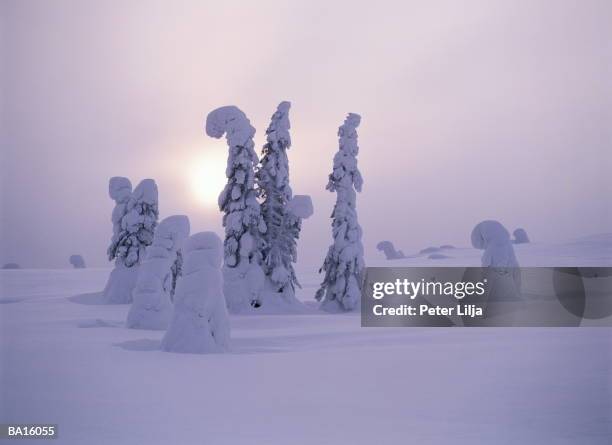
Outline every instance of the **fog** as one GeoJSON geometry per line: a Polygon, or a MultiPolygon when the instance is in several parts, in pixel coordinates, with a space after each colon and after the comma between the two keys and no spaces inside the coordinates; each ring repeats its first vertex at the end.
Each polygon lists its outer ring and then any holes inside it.
{"type": "Polygon", "coordinates": [[[128,176],[134,185],[143,178],[155,178],[160,190],[160,215],[188,214],[193,232],[213,229],[222,234],[221,215],[211,202],[224,185],[225,141],[208,138],[202,130],[206,113],[220,105],[239,105],[257,129],[256,143],[260,150],[268,122],[279,101],[291,100],[292,144],[289,154],[293,193],[312,195],[316,214],[305,222],[299,247],[300,267],[319,267],[331,240],[330,227],[334,195],[324,189],[337,145],[337,128],[349,111],[361,114],[359,166],[366,182],[357,202],[367,255],[375,255],[375,243],[386,238],[406,252],[440,244],[468,245],[470,231],[479,220],[496,218],[509,228],[524,227],[532,240],[548,243],[612,230],[610,173],[612,169],[612,1],[495,1],[301,2],[3,1],[1,45],[2,125],[0,263],[16,262],[25,267],[68,267],[69,254],[81,253],[89,266],[106,266],[105,250],[111,235],[110,214],[114,204],[106,194],[109,176],[128,176]]]}

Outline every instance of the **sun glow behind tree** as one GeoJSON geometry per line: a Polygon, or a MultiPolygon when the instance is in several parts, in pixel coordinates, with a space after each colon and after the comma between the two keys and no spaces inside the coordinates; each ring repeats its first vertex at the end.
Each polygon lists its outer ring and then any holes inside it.
{"type": "Polygon", "coordinates": [[[226,164],[227,160],[226,147],[221,147],[209,146],[206,150],[191,162],[189,166],[189,180],[192,193],[198,204],[202,205],[208,208],[217,208],[217,203],[218,197],[224,187],[227,180],[225,174],[226,164]]]}

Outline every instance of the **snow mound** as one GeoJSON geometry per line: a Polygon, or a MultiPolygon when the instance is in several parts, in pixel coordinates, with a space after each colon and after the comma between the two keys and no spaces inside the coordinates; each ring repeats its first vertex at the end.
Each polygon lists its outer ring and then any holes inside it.
{"type": "Polygon", "coordinates": [[[509,233],[505,227],[497,221],[487,220],[476,225],[471,234],[471,241],[474,248],[484,250],[481,261],[482,267],[489,268],[483,273],[488,281],[487,289],[489,294],[505,299],[520,299],[521,281],[521,274],[509,233]]]}
{"type": "Polygon", "coordinates": [[[437,252],[441,249],[440,248],[431,246],[423,249],[419,251],[419,254],[429,254],[437,252]]]}
{"type": "Polygon", "coordinates": [[[82,255],[74,254],[69,257],[69,263],[76,269],[86,268],[86,265],[82,255]]]}
{"type": "Polygon", "coordinates": [[[471,238],[472,246],[477,249],[484,250],[482,261],[482,266],[486,267],[490,266],[495,267],[519,267],[510,238],[509,232],[499,221],[487,220],[476,225],[471,234],[471,238]]]}
{"type": "Polygon", "coordinates": [[[174,215],[163,220],[157,228],[153,242],[146,250],[146,259],[141,265],[137,281],[133,293],[133,303],[128,313],[126,324],[128,328],[142,329],[163,330],[167,328],[172,314],[172,303],[170,297],[172,286],[172,267],[177,257],[177,250],[181,248],[183,241],[189,234],[190,227],[188,217],[183,215],[174,215]]]}
{"type": "Polygon", "coordinates": [[[229,350],[230,327],[223,290],[223,279],[220,271],[223,248],[220,238],[212,232],[203,232],[191,236],[185,244],[183,251],[184,255],[183,276],[177,285],[174,309],[172,320],[168,329],[162,340],[161,346],[162,350],[170,352],[197,353],[223,352],[229,350]]]}
{"type": "Polygon", "coordinates": [[[132,300],[132,291],[134,288],[138,275],[138,266],[127,267],[122,263],[117,263],[110,275],[107,283],[102,293],[105,304],[129,304],[132,300]]]}
{"type": "Polygon", "coordinates": [[[428,259],[432,259],[435,260],[439,259],[443,259],[452,258],[444,254],[438,253],[433,253],[428,256],[428,259]]]}

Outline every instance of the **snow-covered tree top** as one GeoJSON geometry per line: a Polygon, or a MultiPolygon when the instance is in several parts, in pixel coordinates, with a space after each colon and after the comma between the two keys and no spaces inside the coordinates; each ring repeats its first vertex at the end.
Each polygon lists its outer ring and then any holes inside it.
{"type": "Polygon", "coordinates": [[[278,106],[276,111],[273,115],[269,126],[266,132],[268,142],[279,142],[283,141],[285,149],[291,147],[291,142],[289,130],[290,130],[289,112],[291,105],[291,103],[287,101],[283,101],[278,106]]]}
{"type": "Polygon", "coordinates": [[[153,179],[143,179],[137,186],[134,190],[132,197],[134,201],[147,203],[152,205],[158,203],[158,191],[156,183],[153,179]]]}
{"type": "Polygon", "coordinates": [[[302,219],[306,219],[310,217],[313,213],[313,206],[311,198],[309,195],[295,195],[289,202],[287,206],[287,210],[292,214],[297,217],[302,219]]]}
{"type": "Polygon", "coordinates": [[[481,222],[475,226],[471,234],[471,238],[472,246],[477,249],[484,250],[495,244],[503,244],[510,243],[510,235],[506,228],[499,222],[494,220],[487,220],[481,222]]]}
{"type": "Polygon", "coordinates": [[[109,194],[110,198],[117,202],[121,202],[126,200],[130,197],[132,190],[132,185],[129,179],[125,177],[120,177],[118,176],[110,178],[109,183],[109,194]]]}
{"type": "Polygon", "coordinates": [[[160,224],[157,226],[154,237],[155,237],[153,244],[159,244],[163,243],[165,247],[172,250],[176,250],[180,248],[180,244],[185,238],[189,236],[190,229],[190,225],[188,217],[184,215],[173,215],[162,220],[160,224]]]}
{"type": "Polygon", "coordinates": [[[349,113],[345,119],[344,125],[342,126],[351,127],[355,129],[360,125],[361,117],[359,114],[353,113],[349,113]]]}
{"type": "Polygon", "coordinates": [[[223,243],[216,233],[208,231],[209,232],[200,232],[193,235],[186,240],[183,247],[183,254],[189,260],[184,263],[184,273],[187,274],[191,273],[190,267],[199,268],[200,264],[199,257],[203,262],[207,262],[211,267],[220,268],[223,260],[223,243]],[[199,256],[198,259],[194,258],[199,256]]]}
{"type": "Polygon", "coordinates": [[[344,123],[339,127],[338,134],[340,138],[340,151],[343,151],[354,156],[358,155],[357,134],[356,130],[360,124],[361,119],[360,115],[353,113],[349,113],[345,119],[344,123]]]}
{"type": "Polygon", "coordinates": [[[330,178],[330,182],[327,187],[331,191],[336,191],[337,187],[341,186],[345,187],[352,183],[356,191],[360,192],[363,184],[363,180],[357,166],[357,155],[359,150],[358,143],[358,135],[356,130],[360,123],[361,117],[357,114],[353,113],[349,113],[345,119],[344,123],[338,128],[339,144],[339,150],[334,157],[333,168],[333,172],[330,178]]]}
{"type": "Polygon", "coordinates": [[[229,146],[244,146],[251,140],[254,135],[256,130],[250,123],[244,112],[235,106],[224,106],[211,111],[206,118],[205,131],[208,136],[216,138],[221,138],[225,133],[229,146]]]}

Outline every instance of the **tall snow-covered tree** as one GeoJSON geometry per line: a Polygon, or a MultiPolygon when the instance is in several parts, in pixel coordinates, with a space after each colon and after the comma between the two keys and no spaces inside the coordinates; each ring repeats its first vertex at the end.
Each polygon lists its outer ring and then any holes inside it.
{"type": "Polygon", "coordinates": [[[279,104],[276,111],[272,116],[270,124],[266,132],[267,143],[263,146],[261,162],[256,171],[256,179],[262,201],[261,210],[267,229],[263,237],[263,268],[273,291],[286,293],[293,297],[295,286],[299,286],[292,262],[296,262],[296,241],[299,235],[301,221],[288,213],[288,205],[292,198],[292,192],[289,182],[289,169],[287,151],[291,147],[289,112],[291,104],[285,101],[279,104]]]}
{"type": "Polygon", "coordinates": [[[357,156],[359,148],[357,141],[358,137],[356,129],[360,123],[360,115],[350,113],[339,128],[339,150],[334,157],[333,166],[326,189],[337,194],[336,202],[332,215],[332,228],[333,244],[329,247],[328,252],[320,272],[324,271],[325,275],[320,288],[316,294],[316,299],[322,302],[321,308],[331,312],[348,311],[359,307],[363,280],[364,258],[363,260],[362,230],[358,222],[356,207],[356,191],[361,192],[363,181],[357,165],[357,156]]]}
{"type": "Polygon", "coordinates": [[[263,219],[256,189],[254,168],[259,161],[254,149],[253,138],[255,131],[245,114],[235,106],[225,106],[214,110],[208,114],[206,121],[206,134],[218,139],[225,134],[229,149],[229,154],[226,171],[227,183],[218,200],[220,210],[224,213],[223,222],[225,229],[224,252],[224,291],[229,309],[233,312],[240,312],[259,305],[260,287],[252,277],[260,275],[257,269],[261,269],[262,253],[261,254],[262,236],[267,229],[263,219]]]}

